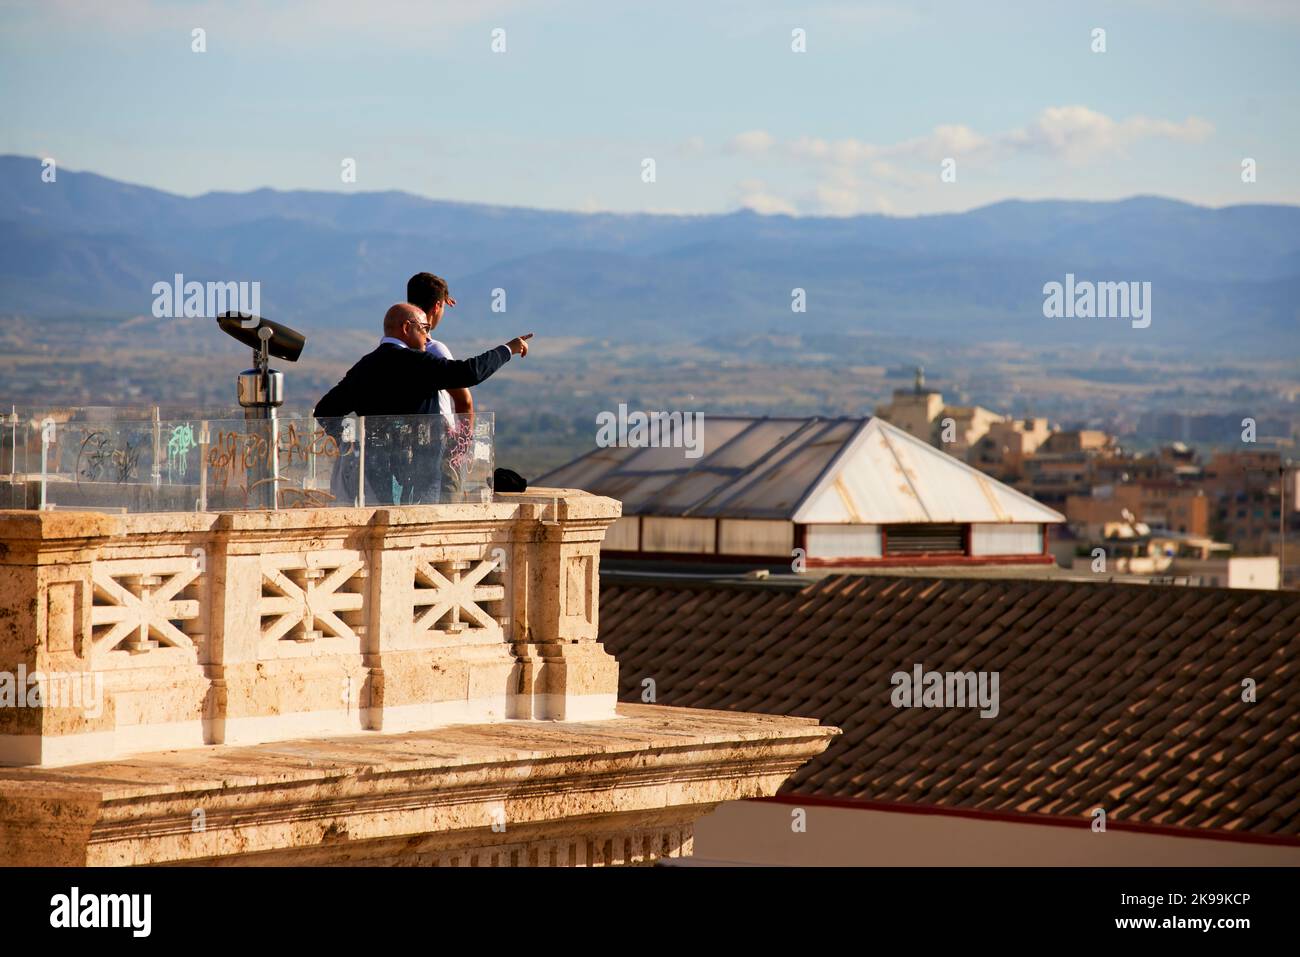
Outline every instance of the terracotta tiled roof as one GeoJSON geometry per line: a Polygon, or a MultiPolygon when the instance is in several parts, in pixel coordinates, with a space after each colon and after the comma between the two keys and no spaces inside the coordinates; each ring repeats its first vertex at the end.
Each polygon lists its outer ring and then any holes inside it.
{"type": "Polygon", "coordinates": [[[827,751],[794,774],[781,793],[895,802],[1007,813],[1086,817],[1100,805],[1114,821],[1300,838],[1300,593],[1066,582],[836,576],[805,584],[651,582],[603,586],[599,618],[602,639],[619,660],[622,700],[641,701],[644,678],[654,678],[658,704],[815,717],[844,730],[827,751]],[[928,671],[998,671],[1000,710],[995,718],[981,718],[978,709],[894,708],[890,676],[918,664],[928,671]],[[1256,681],[1256,703],[1241,700],[1245,678],[1256,681]]]}

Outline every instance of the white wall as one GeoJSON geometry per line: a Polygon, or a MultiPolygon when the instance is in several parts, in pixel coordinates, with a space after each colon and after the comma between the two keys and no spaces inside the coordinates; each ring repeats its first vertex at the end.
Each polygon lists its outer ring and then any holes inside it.
{"type": "Polygon", "coordinates": [[[811,524],[806,526],[806,547],[809,558],[878,558],[882,556],[880,525],[845,525],[811,524]]]}
{"type": "Polygon", "coordinates": [[[708,554],[715,553],[715,519],[660,517],[645,516],[642,520],[642,552],[670,552],[708,554]]]}
{"type": "Polygon", "coordinates": [[[695,824],[695,859],[771,865],[818,866],[968,866],[991,865],[1138,866],[1300,866],[1300,847],[1214,840],[1117,830],[1095,833],[1088,827],[1070,827],[976,819],[938,814],[924,814],[806,805],[806,832],[792,831],[794,805],[761,801],[727,802],[695,824]]]}
{"type": "Polygon", "coordinates": [[[790,556],[793,548],[794,526],[790,521],[722,519],[719,524],[718,552],[725,555],[790,556]]]}
{"type": "Polygon", "coordinates": [[[602,548],[608,550],[619,550],[634,551],[639,549],[638,535],[639,517],[634,515],[619,517],[607,530],[602,548]]]}
{"type": "Polygon", "coordinates": [[[1042,528],[1040,524],[972,524],[971,529],[971,556],[1031,555],[1038,555],[1043,553],[1042,528]]]}
{"type": "Polygon", "coordinates": [[[1280,588],[1280,560],[1276,557],[1266,556],[1256,557],[1232,557],[1228,559],[1227,585],[1232,588],[1276,589],[1280,588]]]}

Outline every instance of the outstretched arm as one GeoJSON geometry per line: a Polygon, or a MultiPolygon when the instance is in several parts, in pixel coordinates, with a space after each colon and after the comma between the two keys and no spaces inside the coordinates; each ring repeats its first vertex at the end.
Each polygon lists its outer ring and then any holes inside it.
{"type": "Polygon", "coordinates": [[[507,343],[469,359],[461,360],[452,360],[440,358],[430,353],[418,353],[429,366],[431,374],[428,381],[432,392],[442,389],[448,390],[472,387],[487,379],[515,354],[526,355],[528,350],[527,340],[533,336],[529,334],[511,340],[507,343]]]}

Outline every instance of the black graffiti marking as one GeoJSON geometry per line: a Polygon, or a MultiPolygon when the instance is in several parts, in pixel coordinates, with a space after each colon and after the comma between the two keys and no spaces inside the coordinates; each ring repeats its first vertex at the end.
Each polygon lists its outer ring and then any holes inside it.
{"type": "Polygon", "coordinates": [[[126,483],[138,475],[140,446],[124,440],[120,448],[114,448],[109,432],[97,431],[89,434],[79,449],[76,473],[78,485],[82,479],[92,482],[110,480],[120,484],[126,483]]]}

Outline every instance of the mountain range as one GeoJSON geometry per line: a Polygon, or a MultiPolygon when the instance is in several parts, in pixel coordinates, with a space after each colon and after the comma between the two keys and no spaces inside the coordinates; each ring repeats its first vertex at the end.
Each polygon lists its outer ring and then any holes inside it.
{"type": "Polygon", "coordinates": [[[827,218],[755,214],[677,215],[562,212],[434,200],[400,192],[253,191],[184,197],[83,172],[59,169],[55,183],[43,183],[39,159],[4,155],[0,160],[0,314],[45,318],[119,318],[150,314],[153,284],[182,273],[187,281],[260,281],[262,313],[312,332],[377,323],[387,305],[403,297],[405,277],[422,269],[445,276],[458,303],[454,317],[480,323],[485,336],[532,330],[547,335],[681,342],[723,339],[776,330],[814,335],[898,335],[967,344],[990,340],[1190,350],[1208,355],[1300,353],[1300,207],[1250,204],[1215,209],[1146,196],[1111,202],[1009,200],[966,212],[903,218],[879,215],[827,218]],[[1043,284],[1064,281],[1067,272],[1080,280],[1152,283],[1152,325],[1138,330],[1122,319],[1046,319],[1043,284]],[[792,312],[792,289],[805,290],[806,312],[792,312]],[[505,313],[492,311],[493,289],[505,289],[505,313]]]}

